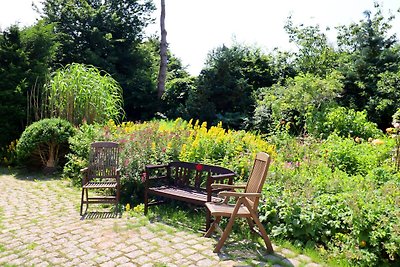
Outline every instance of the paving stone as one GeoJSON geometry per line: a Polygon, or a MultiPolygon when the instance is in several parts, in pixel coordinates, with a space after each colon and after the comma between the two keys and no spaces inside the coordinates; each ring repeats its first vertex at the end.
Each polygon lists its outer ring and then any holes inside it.
{"type": "Polygon", "coordinates": [[[308,263],[312,261],[311,258],[305,255],[301,255],[303,254],[299,255],[295,258],[298,260],[302,262],[308,263]]]}
{"type": "Polygon", "coordinates": [[[209,259],[205,259],[198,261],[196,265],[199,266],[214,266],[218,264],[218,263],[209,259]]]}
{"type": "Polygon", "coordinates": [[[119,265],[130,262],[130,259],[128,257],[124,256],[121,256],[119,257],[115,259],[114,258],[114,262],[115,262],[119,265]]]}
{"type": "Polygon", "coordinates": [[[139,257],[135,259],[134,258],[134,262],[140,264],[138,265],[142,265],[149,262],[151,260],[146,256],[141,256],[139,257]]]}
{"type": "Polygon", "coordinates": [[[284,259],[282,262],[284,265],[289,266],[299,267],[302,263],[299,261],[295,259],[284,259]]]}
{"type": "Polygon", "coordinates": [[[197,261],[196,262],[201,260],[205,258],[205,256],[200,254],[196,254],[198,253],[194,254],[193,254],[187,257],[189,259],[193,261],[197,261]]]}
{"type": "Polygon", "coordinates": [[[322,265],[315,263],[309,263],[304,266],[306,267],[321,267],[322,265]]]}
{"type": "Polygon", "coordinates": [[[143,255],[144,253],[144,251],[140,250],[136,250],[134,251],[133,251],[129,253],[126,254],[126,256],[132,259],[134,259],[143,255]]]}

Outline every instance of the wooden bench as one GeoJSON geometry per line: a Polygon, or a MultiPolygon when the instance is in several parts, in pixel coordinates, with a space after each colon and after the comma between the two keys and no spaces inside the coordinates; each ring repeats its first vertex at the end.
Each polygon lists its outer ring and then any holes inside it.
{"type": "MultiPolygon", "coordinates": [[[[204,206],[206,202],[215,201],[219,200],[216,196],[218,189],[212,189],[211,184],[216,183],[233,184],[233,180],[236,175],[236,173],[226,168],[222,167],[203,164],[176,161],[165,165],[147,165],[145,169],[145,179],[144,183],[145,187],[144,205],[145,205],[144,211],[146,215],[148,211],[148,206],[165,202],[163,201],[149,201],[149,196],[151,195],[169,199],[173,199],[200,206],[204,206]]],[[[208,230],[210,223],[210,213],[206,212],[206,230],[208,230]]]]}

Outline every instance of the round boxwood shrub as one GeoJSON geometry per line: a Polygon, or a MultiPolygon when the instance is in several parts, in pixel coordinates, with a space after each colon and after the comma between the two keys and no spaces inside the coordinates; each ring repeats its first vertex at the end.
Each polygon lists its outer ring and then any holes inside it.
{"type": "Polygon", "coordinates": [[[36,122],[27,127],[21,136],[16,148],[18,160],[23,165],[30,167],[43,167],[46,172],[50,172],[54,171],[61,158],[63,159],[68,149],[68,139],[75,134],[75,129],[72,124],[65,120],[57,118],[52,118],[48,119],[44,119],[36,122]]]}

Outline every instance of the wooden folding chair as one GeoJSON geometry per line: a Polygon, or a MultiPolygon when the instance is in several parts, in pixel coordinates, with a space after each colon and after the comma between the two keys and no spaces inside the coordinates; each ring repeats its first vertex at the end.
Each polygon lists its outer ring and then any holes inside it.
{"type": "Polygon", "coordinates": [[[120,174],[118,166],[119,150],[119,144],[114,142],[93,142],[91,146],[89,157],[89,166],[81,170],[83,175],[80,214],[83,215],[83,205],[86,204],[86,211],[89,204],[100,204],[102,203],[115,204],[116,214],[118,211],[118,205],[120,197],[120,174]],[[94,190],[96,194],[89,197],[89,190],[94,190]],[[103,191],[103,195],[98,196],[101,191],[103,191]]]}
{"type": "Polygon", "coordinates": [[[262,188],[266,179],[271,159],[268,154],[261,152],[256,155],[252,171],[251,171],[249,179],[246,185],[233,185],[213,184],[212,187],[221,189],[225,189],[228,191],[223,191],[218,194],[224,201],[219,203],[209,202],[205,203],[206,207],[215,219],[205,235],[206,237],[210,237],[217,228],[222,234],[214,250],[215,254],[219,252],[230,233],[235,220],[237,217],[246,218],[251,230],[262,237],[266,245],[268,252],[273,253],[273,247],[264,227],[259,220],[257,210],[262,188]],[[228,223],[223,232],[222,231],[218,224],[221,221],[222,217],[230,217],[228,223]],[[237,199],[235,204],[230,204],[228,200],[232,197],[237,199]],[[245,192],[236,192],[235,189],[243,189],[245,192]],[[255,223],[258,227],[259,232],[254,229],[255,223]]]}

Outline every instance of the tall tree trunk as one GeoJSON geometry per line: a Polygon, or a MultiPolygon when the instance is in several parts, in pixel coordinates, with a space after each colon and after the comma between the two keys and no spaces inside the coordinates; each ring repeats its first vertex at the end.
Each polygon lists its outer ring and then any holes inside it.
{"type": "Polygon", "coordinates": [[[158,77],[158,97],[161,98],[165,91],[166,74],[167,70],[167,43],[166,38],[167,32],[165,28],[165,0],[161,0],[161,15],[160,20],[161,32],[160,53],[160,65],[158,77]]]}

